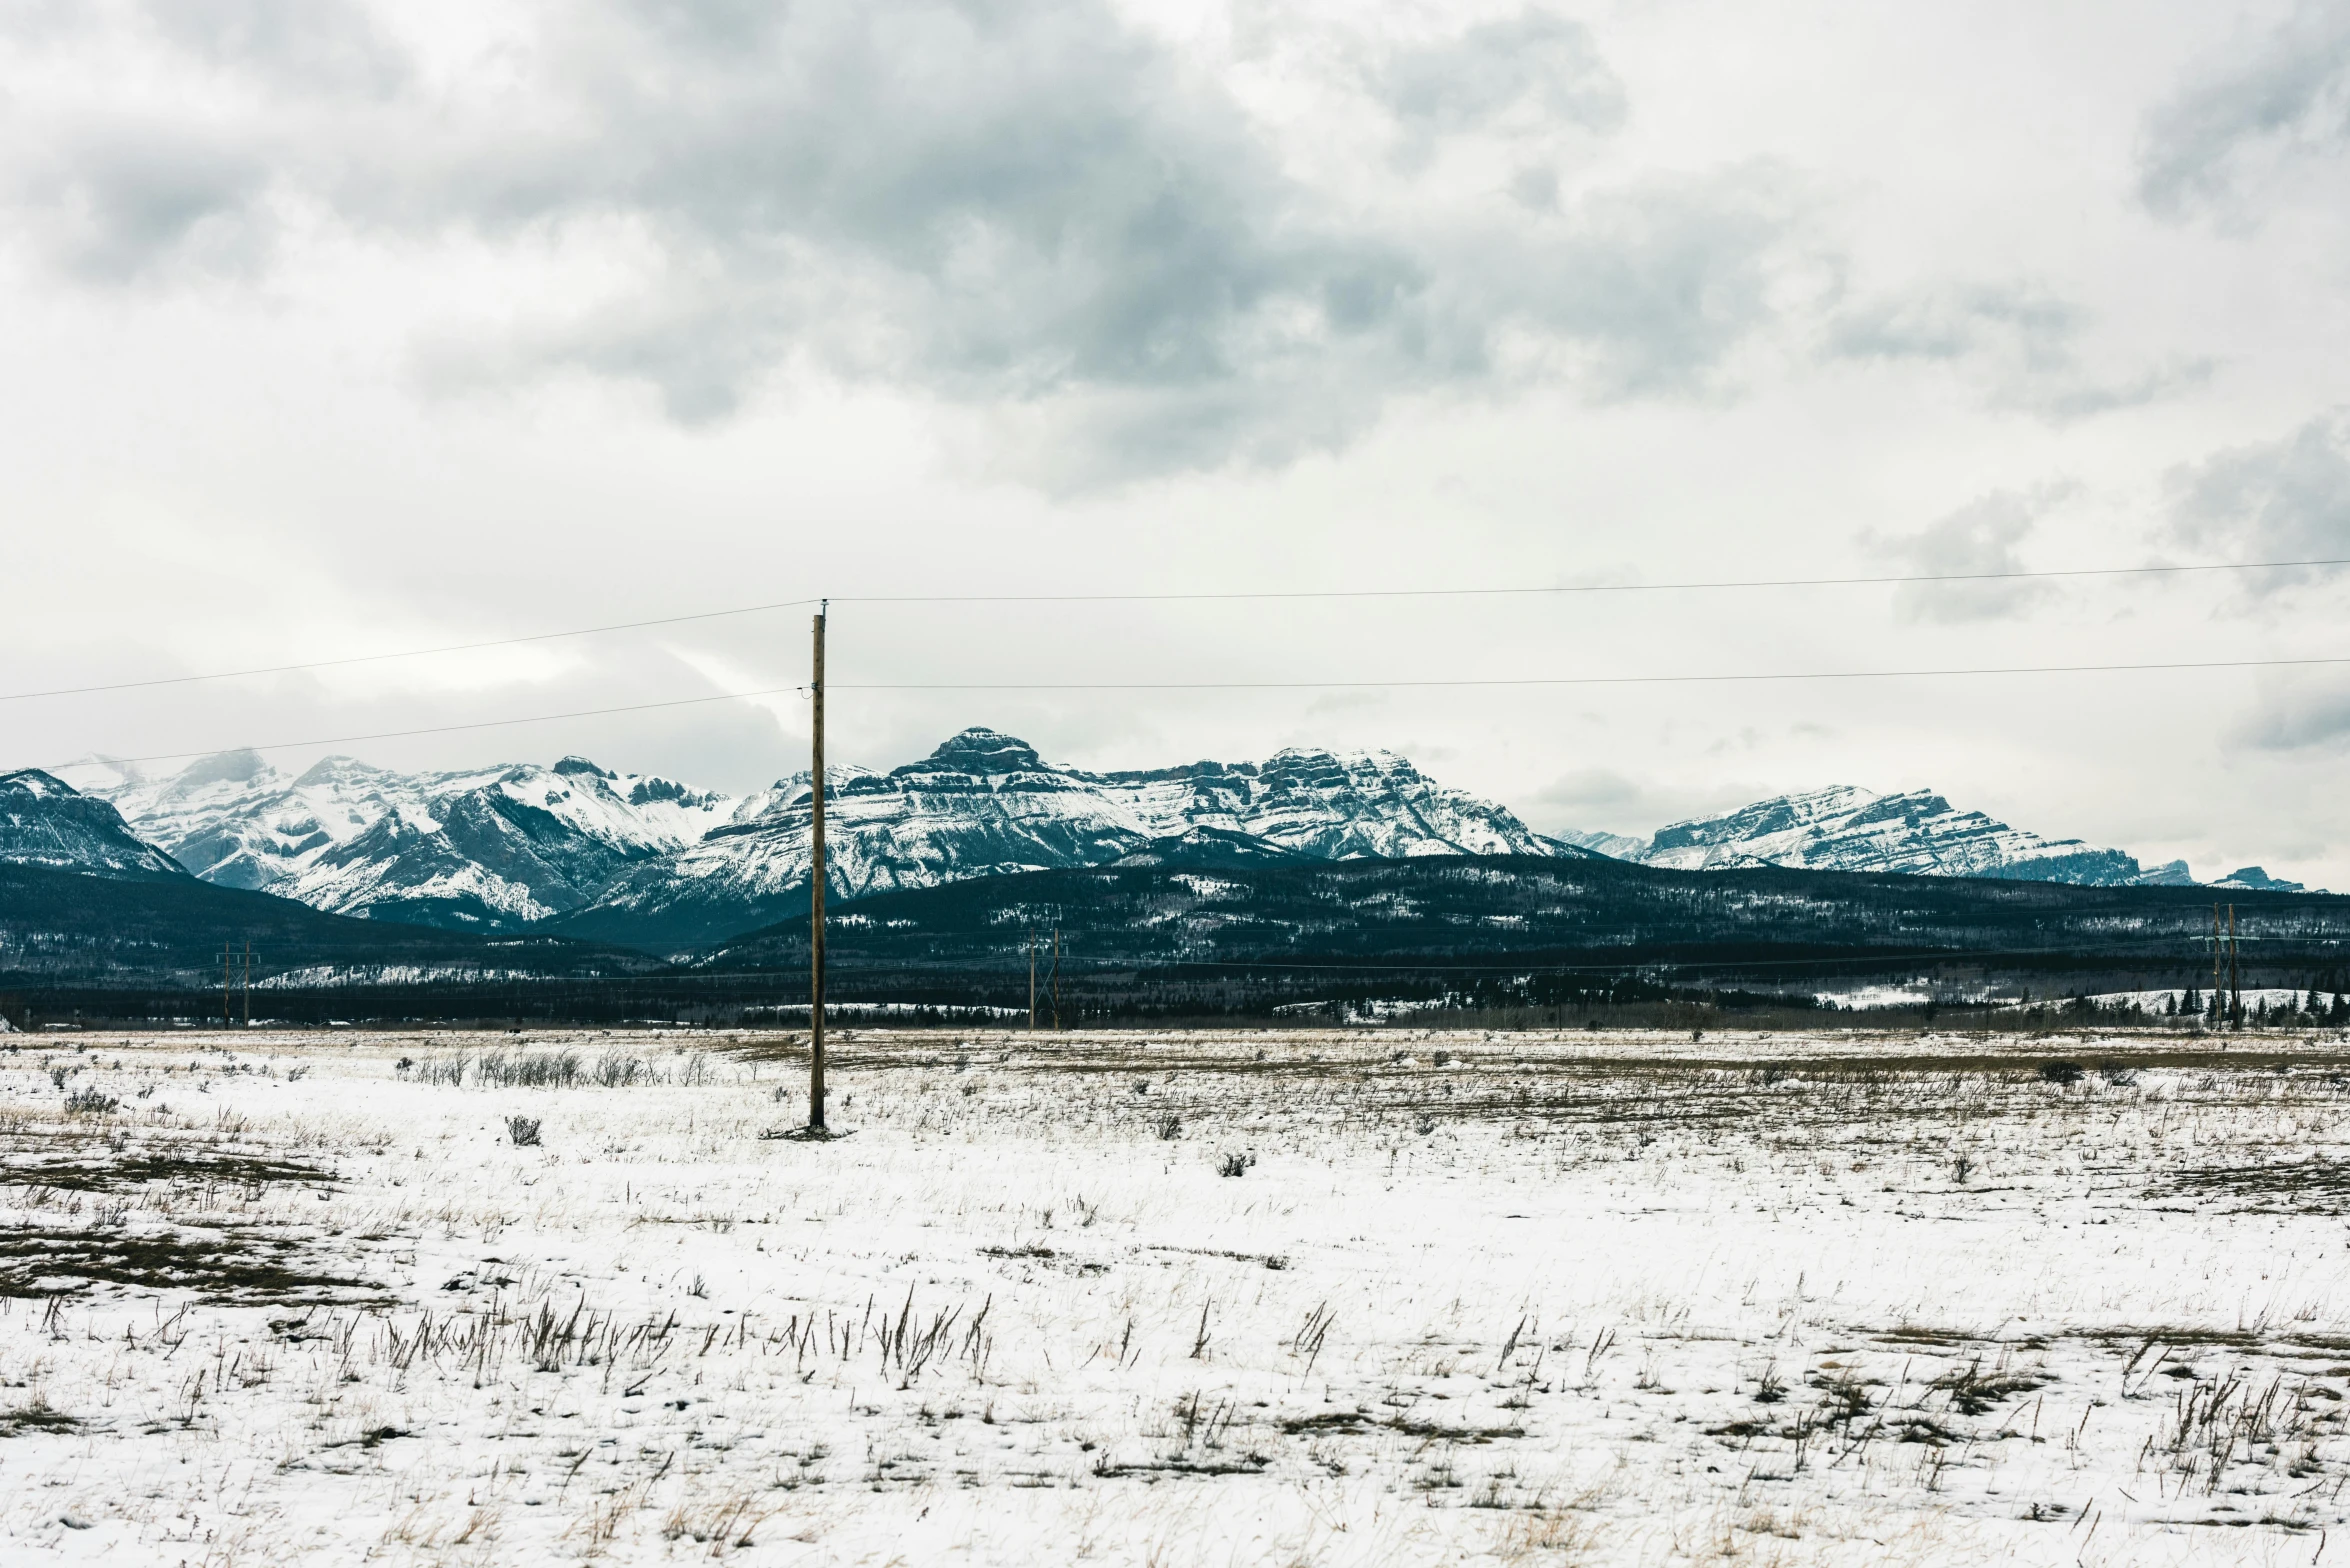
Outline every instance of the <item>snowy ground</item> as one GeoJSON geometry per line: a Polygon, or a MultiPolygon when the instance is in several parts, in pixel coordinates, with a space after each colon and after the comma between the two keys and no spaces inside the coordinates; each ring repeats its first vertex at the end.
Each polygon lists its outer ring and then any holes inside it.
{"type": "Polygon", "coordinates": [[[684,1562],[867,1563],[2282,1563],[2350,1561],[2350,1045],[2325,1037],[1445,1036],[1376,1031],[1258,1035],[855,1034],[838,1042],[834,1143],[787,1142],[802,1063],[787,1037],[257,1035],[16,1039],[0,1071],[0,1561],[151,1564],[684,1562]],[[512,1143],[512,1116],[541,1123],[537,1147],[512,1143]]]}

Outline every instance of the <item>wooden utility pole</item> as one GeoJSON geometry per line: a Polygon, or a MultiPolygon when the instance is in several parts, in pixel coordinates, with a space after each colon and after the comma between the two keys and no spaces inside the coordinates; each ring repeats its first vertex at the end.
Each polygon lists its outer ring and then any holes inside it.
{"type": "Polygon", "coordinates": [[[2212,931],[2211,942],[2213,971],[2209,1007],[2210,1014],[2215,1024],[2224,1024],[2226,1015],[2225,990],[2223,983],[2223,953],[2220,905],[2215,902],[2212,912],[2212,931]]]}
{"type": "Polygon", "coordinates": [[[244,947],[241,987],[243,1014],[243,1023],[249,1027],[251,1023],[250,989],[251,983],[252,952],[249,938],[244,947]]]}
{"type": "Polygon", "coordinates": [[[223,1019],[224,1029],[233,1025],[233,1018],[231,998],[234,945],[233,941],[225,941],[223,960],[223,1019]]]}
{"type": "Polygon", "coordinates": [[[827,601],[821,601],[819,613],[813,618],[811,820],[811,1048],[809,1132],[821,1135],[825,1130],[825,937],[824,906],[827,869],[825,838],[824,678],[827,601]]]}
{"type": "Polygon", "coordinates": [[[1060,931],[1056,924],[1053,935],[1053,947],[1051,977],[1051,991],[1053,1028],[1056,1033],[1062,1030],[1059,978],[1061,951],[1060,931]]]}
{"type": "Polygon", "coordinates": [[[1034,1033],[1037,1021],[1037,936],[1032,927],[1030,944],[1028,986],[1028,1031],[1034,1033]]]}
{"type": "Polygon", "coordinates": [[[2240,958],[2234,906],[2230,903],[2227,912],[2230,994],[2229,1012],[2233,1026],[2240,1028],[2242,1021],[2240,958]]]}

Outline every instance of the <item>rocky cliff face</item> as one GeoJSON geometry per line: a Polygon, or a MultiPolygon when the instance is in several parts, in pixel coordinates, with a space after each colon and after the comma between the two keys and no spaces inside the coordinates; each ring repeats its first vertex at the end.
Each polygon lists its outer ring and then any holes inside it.
{"type": "MultiPolygon", "coordinates": [[[[2086,884],[2187,883],[2184,865],[2144,869],[2126,853],[2020,830],[1926,792],[1882,796],[1848,786],[1773,798],[1719,816],[1676,823],[1646,841],[1607,834],[1545,838],[1503,807],[1436,783],[1396,754],[1287,749],[1262,762],[1201,762],[1161,769],[1096,773],[1053,765],[1019,738],[978,727],[949,738],[928,757],[888,771],[836,766],[828,779],[829,888],[849,898],[1013,872],[1105,866],[1208,866],[1473,854],[1619,858],[1690,870],[1771,864],[1808,869],[2024,879],[2086,884]]],[[[658,777],[618,774],[582,759],[413,776],[333,757],[292,778],[245,751],[206,758],[165,779],[96,761],[65,771],[81,807],[42,806],[49,828],[12,828],[28,846],[75,811],[119,805],[122,815],[44,853],[118,866],[183,864],[207,881],[283,894],[328,911],[470,929],[513,930],[529,925],[671,949],[703,944],[792,914],[805,898],[811,856],[808,775],[792,775],[740,801],[658,777]]]]}
{"type": "MultiPolygon", "coordinates": [[[[808,775],[796,775],[740,801],[657,777],[616,774],[583,759],[411,776],[336,757],[288,778],[251,751],[208,757],[165,779],[95,760],[68,771],[84,791],[115,802],[137,830],[213,882],[274,892],[335,912],[469,928],[509,929],[562,917],[563,928],[629,940],[708,940],[773,919],[804,894],[810,865],[808,775]]],[[[1323,859],[1474,853],[1581,854],[1535,834],[1507,810],[1435,783],[1393,754],[1288,750],[1267,761],[1097,774],[1050,765],[1019,738],[975,728],[949,739],[929,757],[885,773],[852,766],[828,770],[829,886],[842,897],[1012,871],[1100,865],[1145,852],[1182,862],[1295,855],[1323,859]]]]}
{"type": "Polygon", "coordinates": [[[153,780],[126,768],[93,761],[66,771],[83,790],[115,802],[138,831],[209,882],[282,894],[332,912],[464,927],[507,927],[546,918],[586,903],[628,864],[680,850],[726,819],[734,802],[659,777],[616,774],[580,758],[449,773],[402,774],[341,757],[326,758],[297,777],[287,777],[250,751],[205,757],[176,775],[153,780]]]}
{"type": "Polygon", "coordinates": [[[1924,791],[1886,796],[1847,786],[1770,798],[1722,815],[1669,825],[1644,844],[1633,842],[1617,857],[1686,870],[1769,864],[1810,869],[2018,879],[2093,885],[2184,882],[2185,866],[2178,864],[2148,870],[2126,853],[2073,840],[2049,840],[1976,811],[1960,811],[1940,795],[1924,791]]]}
{"type": "MultiPolygon", "coordinates": [[[[1321,859],[1460,854],[1582,854],[1537,835],[1506,809],[1434,783],[1394,754],[1289,750],[1261,764],[1205,762],[1161,770],[1091,773],[1046,764],[1025,741],[977,727],[949,739],[927,758],[884,773],[851,768],[827,770],[828,887],[844,898],[1004,873],[1108,864],[1145,853],[1185,861],[1292,856],[1321,859]]],[[[659,928],[675,941],[703,940],[782,916],[804,895],[811,861],[809,797],[805,775],[781,783],[758,814],[731,822],[675,856],[634,868],[564,926],[590,935],[659,928]]]]}
{"type": "Polygon", "coordinates": [[[188,874],[173,859],[135,835],[112,804],[82,794],[48,772],[30,769],[0,775],[0,862],[25,864],[120,879],[178,879],[188,874]]]}

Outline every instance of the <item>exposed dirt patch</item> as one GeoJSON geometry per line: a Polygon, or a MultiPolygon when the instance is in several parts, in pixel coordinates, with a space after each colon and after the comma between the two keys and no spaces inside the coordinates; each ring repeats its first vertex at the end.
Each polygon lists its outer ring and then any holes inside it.
{"type": "Polygon", "coordinates": [[[152,1145],[113,1154],[81,1151],[69,1156],[6,1157],[0,1168],[0,1182],[78,1192],[122,1192],[154,1184],[259,1186],[278,1183],[331,1184],[336,1177],[322,1168],[299,1161],[271,1157],[232,1148],[152,1145]]]}
{"type": "Polygon", "coordinates": [[[81,1429],[84,1423],[78,1418],[52,1408],[37,1399],[31,1403],[12,1410],[0,1410],[0,1438],[14,1437],[27,1432],[73,1432],[81,1429]]]}
{"type": "Polygon", "coordinates": [[[1340,1434],[1361,1434],[1376,1430],[1388,1430],[1418,1439],[1473,1444],[1522,1438],[1526,1433],[1521,1426],[1448,1425],[1402,1417],[1381,1417],[1358,1411],[1320,1413],[1280,1420],[1277,1428],[1286,1435],[1340,1434]]]}
{"type": "Polygon", "coordinates": [[[2214,1167],[2182,1170],[2170,1174],[2169,1183],[2173,1191],[2196,1196],[2234,1198],[2256,1212],[2279,1209],[2300,1213],[2340,1213],[2350,1209],[2350,1162],[2317,1157],[2268,1165],[2214,1167]]]}
{"type": "Polygon", "coordinates": [[[312,1246],[304,1239],[255,1227],[204,1227],[134,1228],[126,1225],[69,1227],[26,1224],[0,1229],[0,1297],[42,1297],[76,1294],[100,1284],[159,1290],[190,1289],[206,1302],[241,1305],[345,1304],[386,1299],[370,1282],[327,1271],[312,1260],[312,1246]]]}

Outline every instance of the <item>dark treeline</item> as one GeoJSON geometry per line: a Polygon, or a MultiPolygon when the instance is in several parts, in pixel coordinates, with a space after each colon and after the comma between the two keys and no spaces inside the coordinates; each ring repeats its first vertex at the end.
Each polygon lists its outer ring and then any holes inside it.
{"type": "MultiPolygon", "coordinates": [[[[1062,1024],[1308,1022],[1438,1014],[1502,1026],[1681,1020],[1694,1008],[1723,1028],[1825,1016],[1815,997],[1899,986],[1920,1021],[2058,1012],[2082,995],[2210,988],[2212,892],[2193,888],[2089,888],[2040,883],[1785,871],[1673,872],[1615,862],[1495,857],[1345,862],[1206,870],[1126,866],[992,878],[845,902],[830,924],[830,996],[853,1022],[930,1022],[984,1016],[1025,1023],[1033,941],[1040,1022],[1062,1024]]],[[[193,883],[126,883],[0,866],[0,986],[37,1020],[218,1021],[223,944],[255,941],[253,1016],[287,1021],[779,1025],[805,1022],[807,922],[802,916],[699,953],[660,955],[549,938],[493,938],[327,916],[284,900],[193,883]]],[[[2350,984],[2350,900],[2327,895],[2217,894],[2235,905],[2241,986],[2334,994],[2350,984]]],[[[243,1018],[240,968],[229,1009],[243,1018]]]]}

